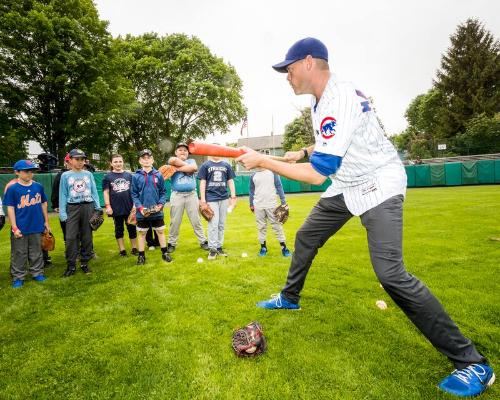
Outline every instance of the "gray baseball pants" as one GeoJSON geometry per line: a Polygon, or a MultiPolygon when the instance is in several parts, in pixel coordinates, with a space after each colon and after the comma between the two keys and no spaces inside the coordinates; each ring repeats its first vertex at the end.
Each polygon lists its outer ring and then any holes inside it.
{"type": "Polygon", "coordinates": [[[41,234],[37,233],[25,235],[20,238],[16,238],[11,232],[11,258],[10,267],[11,275],[13,280],[19,279],[24,280],[28,272],[26,269],[26,263],[29,263],[29,273],[31,273],[33,277],[43,274],[43,268],[44,264],[41,246],[41,234]]]}
{"type": "Polygon", "coordinates": [[[75,268],[77,258],[80,252],[80,259],[81,263],[87,263],[92,257],[93,250],[92,233],[89,222],[91,216],[94,210],[94,203],[81,203],[77,204],[67,204],[66,236],[66,257],[68,268],[75,268]]]}
{"type": "Polygon", "coordinates": [[[214,216],[208,223],[208,242],[210,250],[215,250],[223,246],[224,238],[225,220],[226,222],[228,203],[229,203],[228,199],[214,202],[208,202],[208,203],[214,212],[214,216]]]}
{"type": "MultiPolygon", "coordinates": [[[[447,356],[457,369],[464,368],[472,363],[485,362],[485,358],[477,351],[474,345],[469,339],[465,338],[439,302],[423,283],[406,271],[402,256],[403,196],[399,195],[390,198],[381,204],[369,210],[360,216],[362,224],[366,229],[371,260],[375,273],[387,293],[438,351],[447,356]]],[[[297,233],[295,243],[295,248],[285,287],[282,291],[282,295],[291,302],[298,304],[307,273],[318,250],[333,235],[353,216],[346,207],[343,195],[321,198],[297,233]]]]}
{"type": "Polygon", "coordinates": [[[168,243],[176,246],[178,242],[180,227],[185,209],[187,214],[187,215],[192,226],[195,234],[200,244],[204,243],[207,240],[205,236],[198,211],[199,205],[198,197],[196,191],[188,192],[182,192],[172,191],[170,199],[170,221],[168,243]]]}
{"type": "Polygon", "coordinates": [[[258,232],[258,239],[261,244],[266,241],[267,231],[267,221],[269,221],[274,231],[277,238],[280,243],[285,242],[285,237],[283,227],[283,225],[277,221],[274,215],[274,208],[255,208],[254,211],[258,232]]]}

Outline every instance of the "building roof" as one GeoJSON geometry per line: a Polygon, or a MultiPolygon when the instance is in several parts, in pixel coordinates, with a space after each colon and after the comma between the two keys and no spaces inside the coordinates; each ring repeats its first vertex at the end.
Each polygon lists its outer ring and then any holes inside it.
{"type": "Polygon", "coordinates": [[[247,146],[257,151],[267,149],[280,149],[283,147],[283,143],[284,135],[274,135],[272,136],[266,136],[256,137],[242,138],[238,139],[237,146],[247,146]]]}

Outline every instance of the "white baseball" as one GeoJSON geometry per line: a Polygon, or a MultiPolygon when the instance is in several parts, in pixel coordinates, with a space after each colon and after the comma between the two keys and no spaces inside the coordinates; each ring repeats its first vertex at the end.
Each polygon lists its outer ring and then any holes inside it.
{"type": "Polygon", "coordinates": [[[243,252],[241,255],[241,257],[245,258],[249,256],[248,255],[246,252],[243,252]]]}
{"type": "Polygon", "coordinates": [[[247,352],[245,353],[252,354],[257,350],[257,347],[255,346],[253,346],[245,350],[247,352]]]}
{"type": "Polygon", "coordinates": [[[379,309],[384,310],[388,308],[387,304],[382,300],[378,300],[377,302],[376,300],[376,305],[379,309]]]}
{"type": "Polygon", "coordinates": [[[229,206],[227,209],[228,214],[229,213],[233,213],[232,212],[234,208],[233,206],[229,206]]]}
{"type": "Polygon", "coordinates": [[[203,263],[203,257],[202,259],[201,257],[197,259],[197,263],[203,263]]]}

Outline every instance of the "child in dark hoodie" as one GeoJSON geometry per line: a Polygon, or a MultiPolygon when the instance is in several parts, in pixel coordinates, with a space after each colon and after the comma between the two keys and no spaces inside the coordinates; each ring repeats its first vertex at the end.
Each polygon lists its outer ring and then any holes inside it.
{"type": "Polygon", "coordinates": [[[163,208],[166,202],[166,192],[164,179],[160,173],[153,167],[154,159],[151,150],[145,149],[139,152],[139,162],[142,168],[138,169],[134,174],[132,178],[132,186],[131,193],[133,201],[137,211],[138,248],[139,252],[137,263],[139,265],[145,264],[145,238],[150,226],[155,230],[158,236],[162,254],[162,259],[167,262],[171,262],[172,258],[167,252],[163,208]]]}

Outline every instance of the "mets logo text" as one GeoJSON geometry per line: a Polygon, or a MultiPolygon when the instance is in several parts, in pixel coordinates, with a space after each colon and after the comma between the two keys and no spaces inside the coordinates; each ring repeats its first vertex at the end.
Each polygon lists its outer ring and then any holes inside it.
{"type": "Polygon", "coordinates": [[[322,121],[320,125],[320,128],[321,134],[324,139],[328,139],[332,138],[335,134],[335,127],[337,123],[334,117],[325,117],[322,121]]]}

